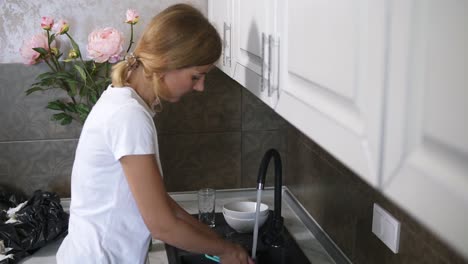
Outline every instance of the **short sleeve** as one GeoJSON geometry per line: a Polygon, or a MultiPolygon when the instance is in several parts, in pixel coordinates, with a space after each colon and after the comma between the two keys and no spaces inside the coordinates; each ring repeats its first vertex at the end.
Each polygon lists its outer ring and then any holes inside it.
{"type": "Polygon", "coordinates": [[[133,105],[122,107],[122,108],[115,112],[109,120],[108,129],[106,136],[107,143],[109,146],[116,160],[119,160],[121,157],[129,155],[134,155],[155,154],[156,135],[156,131],[153,120],[147,112],[141,107],[133,105]]]}

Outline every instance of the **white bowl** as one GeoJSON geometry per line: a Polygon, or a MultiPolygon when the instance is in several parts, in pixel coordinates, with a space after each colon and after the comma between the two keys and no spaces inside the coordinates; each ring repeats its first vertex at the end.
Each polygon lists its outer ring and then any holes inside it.
{"type": "MultiPolygon", "coordinates": [[[[248,201],[235,201],[223,205],[223,214],[224,214],[232,218],[239,219],[254,219],[256,211],[256,202],[248,201]]],[[[268,210],[269,208],[267,204],[261,203],[260,206],[260,210],[259,214],[262,215],[268,215],[268,210]]]]}
{"type": "MultiPolygon", "coordinates": [[[[243,219],[233,218],[225,214],[223,214],[226,221],[228,225],[236,231],[240,233],[248,233],[253,232],[254,227],[255,223],[255,219],[243,219]]],[[[259,228],[264,224],[268,217],[268,213],[265,215],[259,215],[259,223],[258,228],[259,228]]]]}

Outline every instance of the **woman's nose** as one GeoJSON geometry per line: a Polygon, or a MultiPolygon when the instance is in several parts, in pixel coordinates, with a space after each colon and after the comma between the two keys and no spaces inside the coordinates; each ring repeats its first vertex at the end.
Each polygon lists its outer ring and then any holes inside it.
{"type": "Polygon", "coordinates": [[[203,80],[199,80],[201,81],[197,82],[193,88],[195,90],[200,92],[204,91],[204,82],[203,80]]]}

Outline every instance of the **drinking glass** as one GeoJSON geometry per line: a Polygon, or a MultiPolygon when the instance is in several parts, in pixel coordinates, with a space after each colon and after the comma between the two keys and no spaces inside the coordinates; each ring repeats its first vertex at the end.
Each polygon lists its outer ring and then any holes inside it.
{"type": "Polygon", "coordinates": [[[215,190],[210,188],[203,188],[205,189],[200,189],[198,192],[198,217],[199,221],[203,223],[208,225],[210,227],[215,227],[215,203],[216,197],[215,190]]]}

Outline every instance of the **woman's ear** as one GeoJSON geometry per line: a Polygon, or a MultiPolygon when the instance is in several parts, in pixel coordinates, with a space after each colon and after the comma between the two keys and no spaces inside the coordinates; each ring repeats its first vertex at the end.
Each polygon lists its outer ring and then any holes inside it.
{"type": "Polygon", "coordinates": [[[166,74],[166,72],[162,72],[164,73],[154,73],[155,78],[161,80],[163,80],[166,74]]]}

